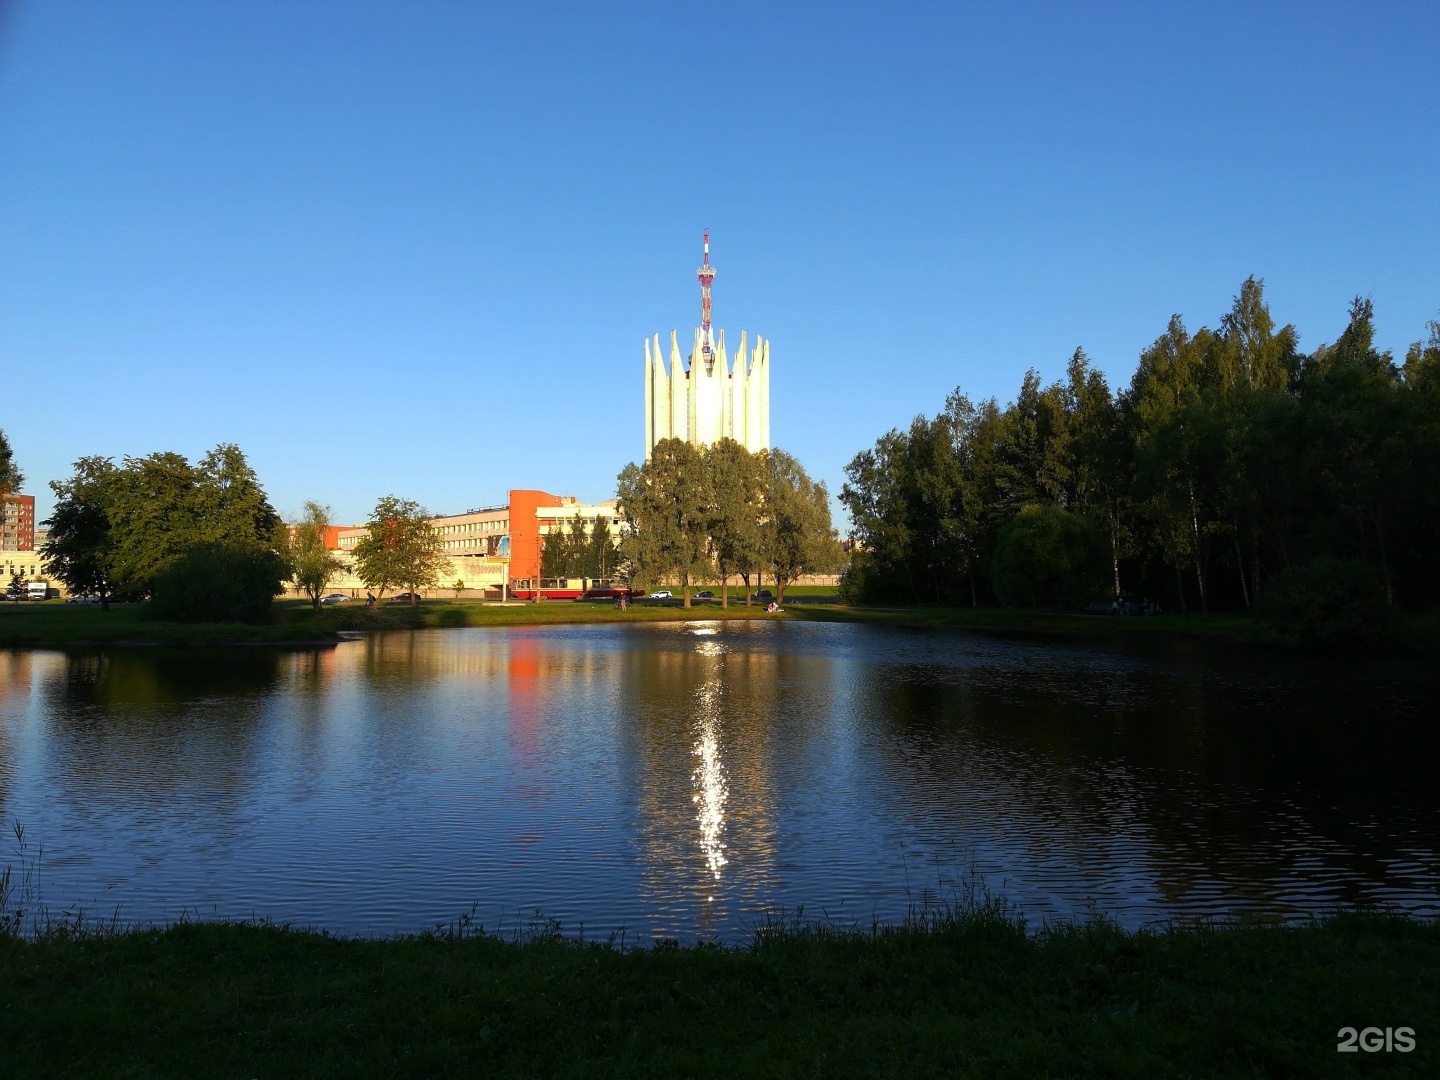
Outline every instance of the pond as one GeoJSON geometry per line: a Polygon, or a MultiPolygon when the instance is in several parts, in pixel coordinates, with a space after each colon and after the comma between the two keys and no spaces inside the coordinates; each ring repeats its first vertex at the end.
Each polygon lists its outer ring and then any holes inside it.
{"type": "Polygon", "coordinates": [[[1100,911],[1131,927],[1174,917],[1250,915],[1285,919],[1362,903],[1440,913],[1440,786],[1435,783],[1440,680],[1424,661],[1307,656],[1169,640],[1094,640],[761,620],[756,621],[395,632],[316,651],[119,649],[87,654],[0,652],[0,866],[13,820],[23,822],[49,907],[137,921],[260,917],[355,934],[408,933],[450,923],[468,913],[489,929],[523,928],[538,914],[589,937],[741,939],[769,911],[868,925],[979,882],[1020,906],[1032,924],[1100,911]]]}

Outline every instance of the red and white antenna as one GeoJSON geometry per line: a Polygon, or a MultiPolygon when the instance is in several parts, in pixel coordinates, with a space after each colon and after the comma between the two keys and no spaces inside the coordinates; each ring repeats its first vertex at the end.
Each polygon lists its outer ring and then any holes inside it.
{"type": "Polygon", "coordinates": [[[702,265],[696,273],[701,284],[702,349],[707,361],[712,351],[711,312],[711,285],[716,272],[709,262],[709,237],[707,228],[704,233],[704,257],[702,265]]]}

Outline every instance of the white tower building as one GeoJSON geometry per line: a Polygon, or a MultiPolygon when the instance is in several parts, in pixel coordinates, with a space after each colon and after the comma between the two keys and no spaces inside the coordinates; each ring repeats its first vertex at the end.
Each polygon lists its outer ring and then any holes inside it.
{"type": "Polygon", "coordinates": [[[647,461],[657,441],[670,437],[683,438],[696,445],[710,445],[728,436],[754,452],[770,447],[769,416],[769,342],[756,335],[754,349],[748,349],[744,331],[732,363],[727,354],[723,329],[713,341],[710,320],[710,284],[716,274],[708,259],[708,231],[704,243],[704,261],[697,274],[702,286],[702,326],[696,329],[687,367],[682,361],[675,330],[671,332],[668,372],[659,334],[645,341],[645,432],[647,461]]]}

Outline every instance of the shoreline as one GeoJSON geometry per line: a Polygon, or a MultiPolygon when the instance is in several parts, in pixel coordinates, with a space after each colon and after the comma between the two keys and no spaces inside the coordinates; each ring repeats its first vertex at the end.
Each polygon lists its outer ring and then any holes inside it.
{"type": "Polygon", "coordinates": [[[1329,649],[1299,644],[1246,615],[1172,615],[1116,617],[1042,613],[1015,609],[852,606],[825,602],[792,603],[779,613],[768,613],[756,605],[701,603],[687,610],[677,604],[634,605],[624,612],[610,606],[557,601],[540,604],[456,603],[432,600],[415,607],[328,609],[316,618],[308,607],[290,601],[277,605],[277,621],[266,624],[187,624],[149,620],[140,608],[127,607],[105,611],[54,606],[0,610],[0,649],[93,649],[167,646],[181,648],[268,646],[280,648],[325,648],[372,633],[398,630],[744,620],[842,622],[1078,638],[1114,638],[1133,635],[1206,641],[1295,652],[1392,656],[1435,655],[1438,647],[1431,617],[1412,619],[1410,639],[1392,647],[1329,649]]]}

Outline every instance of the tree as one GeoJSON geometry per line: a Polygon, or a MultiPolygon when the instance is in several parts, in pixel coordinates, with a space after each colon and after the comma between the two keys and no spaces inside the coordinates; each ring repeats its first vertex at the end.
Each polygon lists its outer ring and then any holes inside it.
{"type": "Polygon", "coordinates": [[[17,571],[12,573],[6,592],[7,599],[13,602],[18,602],[25,599],[27,594],[26,589],[27,585],[25,577],[22,572],[17,571]]]}
{"type": "Polygon", "coordinates": [[[611,520],[604,517],[597,517],[589,537],[585,557],[586,562],[585,576],[604,579],[612,575],[620,565],[621,558],[610,532],[611,520]]]}
{"type": "Polygon", "coordinates": [[[452,586],[455,598],[458,600],[465,587],[465,583],[463,579],[457,579],[452,586]]]}
{"type": "Polygon", "coordinates": [[[49,528],[49,537],[44,550],[44,569],[46,574],[63,582],[73,595],[98,595],[103,610],[107,611],[114,592],[116,551],[111,522],[111,506],[116,493],[118,471],[109,457],[89,456],[76,461],[71,479],[49,483],[56,498],[53,514],[43,524],[49,528]]]}
{"type": "Polygon", "coordinates": [[[793,455],[777,449],[761,453],[765,480],[763,516],[760,529],[759,549],[775,580],[777,603],[783,603],[784,589],[801,574],[830,572],[837,569],[842,559],[838,539],[831,525],[828,489],[823,482],[813,482],[793,455]]]}
{"type": "Polygon", "coordinates": [[[0,494],[18,493],[23,487],[24,477],[14,462],[12,449],[8,439],[4,432],[0,430],[0,494]]]}
{"type": "Polygon", "coordinates": [[[690,592],[695,576],[708,570],[708,534],[711,500],[708,490],[708,477],[700,451],[683,439],[672,438],[660,440],[643,466],[629,464],[618,477],[618,500],[627,520],[621,543],[621,556],[629,565],[633,583],[656,584],[670,578],[678,579],[683,589],[684,607],[691,607],[690,592]]]}
{"type": "Polygon", "coordinates": [[[115,479],[113,494],[108,505],[114,554],[113,573],[118,588],[136,595],[148,595],[159,572],[194,546],[204,544],[256,545],[273,551],[285,547],[279,532],[280,520],[238,447],[221,443],[195,466],[179,453],[161,452],[142,458],[126,458],[115,479]]]}
{"type": "Polygon", "coordinates": [[[254,471],[237,444],[220,444],[201,460],[196,469],[196,497],[198,514],[205,540],[222,543],[255,541],[266,546],[272,546],[283,522],[269,502],[254,471]]]}
{"type": "MultiPolygon", "coordinates": [[[[766,480],[762,459],[733,439],[725,438],[705,450],[704,458],[708,476],[707,487],[711,498],[708,527],[711,554],[721,579],[722,608],[728,607],[728,585],[730,577],[758,564],[761,557],[761,528],[766,480]]],[[[746,604],[751,601],[746,589],[746,604]]]]}
{"type": "Polygon", "coordinates": [[[556,522],[550,526],[545,538],[541,554],[540,576],[544,578],[561,578],[571,576],[574,572],[573,531],[567,531],[562,523],[556,522]]]}
{"type": "Polygon", "coordinates": [[[1009,606],[1045,606],[1053,610],[1078,606],[1106,587],[1099,535],[1091,522],[1050,502],[1025,506],[1000,534],[993,566],[994,587],[1001,600],[1009,606]]]}
{"type": "MultiPolygon", "coordinates": [[[[1202,612],[1217,606],[1260,611],[1266,589],[1282,589],[1292,601],[1334,574],[1381,582],[1378,605],[1424,610],[1440,601],[1440,325],[1427,324],[1428,339],[1410,346],[1402,369],[1376,343],[1373,306],[1358,296],[1336,341],[1303,355],[1293,326],[1277,327],[1264,300],[1263,281],[1246,278],[1215,329],[1188,332],[1179,314],[1142,355],[1127,390],[1116,396],[1079,349],[1071,356],[1065,379],[1046,386],[1035,371],[1028,372],[1013,403],[1002,410],[993,400],[975,405],[957,389],[942,414],[890,432],[849,462],[841,498],[850,515],[856,548],[845,583],[846,595],[860,600],[907,596],[917,602],[955,602],[958,583],[968,577],[972,604],[986,580],[1009,602],[1052,571],[1066,536],[1092,522],[1104,535],[1110,592],[1170,590],[1182,611],[1196,593],[1202,612]]],[[[1028,601],[1056,603],[1067,590],[1048,586],[1028,601]]],[[[1348,595],[1362,608],[1370,594],[1357,586],[1348,595]]]]}
{"type": "Polygon", "coordinates": [[[546,537],[541,558],[541,576],[548,578],[586,577],[593,578],[605,576],[606,571],[615,565],[616,560],[608,533],[608,520],[601,518],[596,520],[593,528],[587,527],[584,517],[577,512],[567,529],[560,523],[553,524],[546,537]]]}
{"type": "Polygon", "coordinates": [[[285,560],[275,551],[254,540],[225,542],[207,542],[194,545],[162,568],[153,580],[151,608],[157,617],[186,622],[261,622],[265,620],[274,597],[279,592],[290,569],[285,560]]]}
{"type": "Polygon", "coordinates": [[[367,523],[368,533],[355,544],[354,555],[356,573],[367,586],[378,590],[380,597],[393,586],[405,586],[411,594],[410,603],[415,606],[418,589],[437,586],[440,572],[448,564],[439,535],[432,526],[430,512],[415,502],[388,495],[378,501],[367,523]]]}
{"type": "Polygon", "coordinates": [[[314,611],[318,614],[321,609],[321,598],[330,581],[345,568],[345,563],[326,546],[326,535],[331,526],[331,509],[312,500],[305,502],[301,518],[289,525],[285,555],[292,571],[292,579],[310,597],[314,611]]]}

